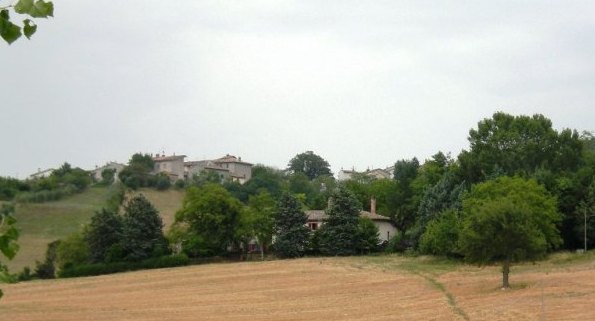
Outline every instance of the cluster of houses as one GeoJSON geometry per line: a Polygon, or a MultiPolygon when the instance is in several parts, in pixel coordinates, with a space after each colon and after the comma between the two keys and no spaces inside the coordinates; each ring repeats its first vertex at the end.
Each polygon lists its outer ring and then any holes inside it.
{"type": "MultiPolygon", "coordinates": [[[[185,161],[186,155],[167,155],[158,153],[152,156],[154,163],[153,173],[163,173],[169,176],[172,181],[190,179],[204,171],[216,172],[224,180],[231,180],[243,184],[251,178],[253,164],[243,161],[241,157],[237,157],[229,154],[213,160],[185,161]]],[[[376,200],[371,199],[371,211],[361,211],[359,216],[371,219],[379,229],[379,238],[381,242],[388,241],[398,230],[389,218],[376,213],[376,200]]],[[[394,170],[394,166],[383,169],[379,168],[362,172],[341,169],[338,174],[338,181],[350,180],[355,174],[361,174],[378,179],[392,178],[394,170]]],[[[324,222],[328,217],[324,210],[307,210],[306,214],[308,218],[307,226],[313,231],[321,227],[324,222]]],[[[126,165],[115,162],[109,162],[101,167],[97,166],[88,172],[99,182],[102,178],[102,172],[107,169],[114,170],[116,179],[126,165]]],[[[29,179],[35,179],[50,176],[54,169],[47,169],[30,175],[29,179]]],[[[256,244],[249,244],[250,248],[256,244]]]]}

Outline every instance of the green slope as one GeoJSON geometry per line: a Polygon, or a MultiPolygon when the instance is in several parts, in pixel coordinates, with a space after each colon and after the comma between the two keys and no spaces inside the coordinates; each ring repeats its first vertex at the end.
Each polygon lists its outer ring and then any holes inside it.
{"type": "Polygon", "coordinates": [[[16,257],[7,263],[11,272],[19,272],[25,266],[29,266],[33,269],[35,265],[35,260],[43,261],[46,247],[49,242],[62,238],[80,230],[82,225],[87,224],[94,212],[104,206],[107,199],[108,189],[104,187],[93,187],[80,194],[73,195],[58,201],[36,204],[21,204],[17,206],[15,216],[17,220],[17,226],[21,232],[19,240],[20,249],[16,257]]]}

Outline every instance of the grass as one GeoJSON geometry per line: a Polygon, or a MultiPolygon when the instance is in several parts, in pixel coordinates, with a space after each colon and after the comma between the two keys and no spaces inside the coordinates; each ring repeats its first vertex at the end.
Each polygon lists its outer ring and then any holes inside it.
{"type": "Polygon", "coordinates": [[[132,193],[132,195],[143,194],[158,210],[163,220],[164,226],[164,232],[168,229],[174,221],[176,212],[181,209],[185,191],[172,188],[165,191],[159,191],[152,189],[144,188],[132,193]]]}
{"type": "Polygon", "coordinates": [[[84,224],[88,223],[92,215],[105,204],[107,195],[107,187],[92,187],[82,193],[73,195],[57,201],[42,203],[19,204],[16,209],[15,216],[17,220],[17,226],[20,231],[20,237],[18,241],[20,248],[16,256],[12,261],[8,261],[7,265],[12,272],[17,272],[26,266],[34,267],[36,260],[42,261],[44,259],[46,247],[48,243],[79,231],[84,224]]]}

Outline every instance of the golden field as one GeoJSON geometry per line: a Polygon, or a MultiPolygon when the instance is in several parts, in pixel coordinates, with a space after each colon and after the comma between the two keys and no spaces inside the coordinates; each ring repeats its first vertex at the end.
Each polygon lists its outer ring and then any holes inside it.
{"type": "Polygon", "coordinates": [[[511,275],[512,289],[502,291],[499,287],[501,275],[497,266],[482,268],[427,257],[413,258],[398,256],[331,258],[312,258],[259,262],[213,264],[127,273],[95,277],[28,282],[2,286],[6,296],[0,300],[0,320],[258,320],[595,320],[595,264],[593,252],[582,256],[574,254],[557,254],[543,263],[514,266],[511,275]]]}

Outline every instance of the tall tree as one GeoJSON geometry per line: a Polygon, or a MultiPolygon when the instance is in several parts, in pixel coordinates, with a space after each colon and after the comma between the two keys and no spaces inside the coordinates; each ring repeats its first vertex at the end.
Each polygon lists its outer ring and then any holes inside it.
{"type": "Polygon", "coordinates": [[[167,243],[163,234],[163,225],[162,220],[156,208],[141,194],[132,198],[126,205],[124,210],[122,236],[121,244],[126,260],[140,260],[155,256],[164,255],[167,251],[167,243]]]}
{"type": "Polygon", "coordinates": [[[278,203],[276,212],[274,229],[275,233],[274,247],[277,254],[282,257],[291,258],[303,255],[308,241],[310,232],[306,225],[307,221],[307,217],[302,210],[300,202],[292,195],[287,193],[282,195],[278,203]]]}
{"type": "Polygon", "coordinates": [[[361,209],[361,205],[355,196],[345,187],[341,185],[332,193],[329,202],[326,212],[328,216],[321,228],[319,243],[320,250],[323,254],[330,255],[350,255],[355,254],[360,244],[360,240],[358,237],[358,222],[361,209]]]}
{"type": "Polygon", "coordinates": [[[533,260],[543,258],[548,250],[558,247],[562,241],[555,225],[562,220],[557,210],[556,199],[548,193],[545,188],[533,180],[527,180],[520,178],[501,177],[474,186],[463,202],[463,216],[462,225],[459,235],[459,250],[465,257],[467,261],[482,265],[498,261],[502,266],[502,288],[508,288],[510,267],[512,263],[524,260],[533,260]]]}
{"type": "Polygon", "coordinates": [[[418,174],[419,167],[419,162],[416,157],[410,160],[400,160],[396,162],[394,170],[394,178],[397,183],[396,196],[398,203],[393,216],[393,220],[399,230],[406,231],[414,224],[416,217],[418,205],[421,198],[421,192],[417,193],[413,184],[418,174]]]}
{"type": "Polygon", "coordinates": [[[250,241],[250,239],[254,238],[258,244],[260,249],[262,259],[264,259],[264,249],[272,243],[273,231],[275,221],[274,218],[276,207],[275,201],[268,192],[263,190],[258,194],[249,198],[248,205],[242,213],[240,221],[240,233],[244,236],[246,241],[250,241]]]}
{"type": "Polygon", "coordinates": [[[311,180],[317,177],[324,175],[332,175],[329,163],[324,159],[321,156],[317,155],[311,151],[307,151],[297,155],[289,161],[288,167],[287,169],[294,173],[302,173],[306,175],[311,180]]]}
{"type": "Polygon", "coordinates": [[[105,209],[101,209],[91,218],[91,222],[88,227],[85,234],[85,239],[89,247],[90,257],[93,262],[102,262],[110,260],[109,256],[110,252],[118,251],[116,247],[119,247],[121,242],[123,230],[123,225],[122,218],[114,211],[110,211],[105,209]]]}
{"type": "Polygon", "coordinates": [[[459,156],[459,161],[464,179],[472,183],[480,182],[494,176],[494,174],[499,172],[505,175],[531,175],[540,168],[548,169],[556,172],[564,170],[575,170],[580,164],[582,145],[577,132],[566,129],[559,133],[553,129],[551,121],[542,115],[524,116],[514,116],[501,112],[497,112],[489,119],[485,119],[479,122],[477,129],[471,129],[469,133],[470,150],[462,152],[459,156]]]}
{"type": "Polygon", "coordinates": [[[187,190],[182,207],[176,214],[175,222],[188,224],[191,232],[197,235],[208,252],[215,254],[223,253],[236,239],[236,229],[239,223],[242,206],[240,202],[236,199],[225,189],[221,185],[215,184],[208,184],[200,188],[192,187],[187,190]]]}

